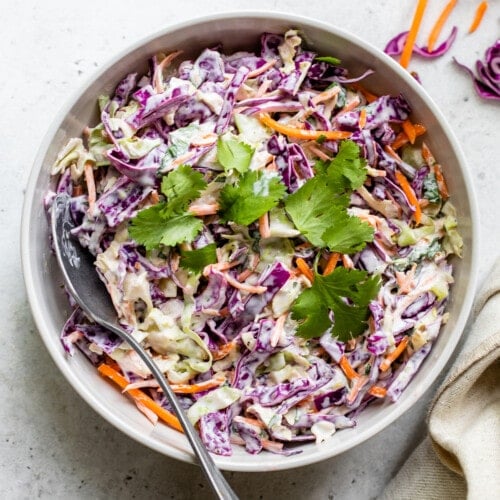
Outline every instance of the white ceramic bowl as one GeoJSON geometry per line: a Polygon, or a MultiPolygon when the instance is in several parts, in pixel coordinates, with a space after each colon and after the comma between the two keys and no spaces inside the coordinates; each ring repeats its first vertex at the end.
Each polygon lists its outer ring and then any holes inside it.
{"type": "Polygon", "coordinates": [[[428,129],[427,141],[443,166],[453,201],[457,208],[460,230],[464,239],[464,258],[455,260],[455,282],[449,307],[450,319],[421,369],[397,403],[372,406],[361,414],[356,427],[336,433],[330,441],[321,445],[306,444],[301,454],[286,458],[266,452],[253,457],[237,446],[232,457],[216,457],[216,462],[222,469],[241,471],[264,471],[286,469],[313,463],[341,453],[366,440],[389,425],[410,408],[434,381],[451,356],[464,328],[471,307],[477,272],[477,216],[469,178],[464,159],[457,142],[439,110],[419,84],[394,61],[367,43],[340,29],[314,20],[285,14],[261,13],[221,14],[192,21],[167,29],[138,42],[125,52],[114,58],[85,85],[58,115],[44,140],[33,167],[26,193],[22,224],[22,256],[25,282],[34,318],[43,341],[62,373],[79,394],[100,414],[119,429],[141,443],[162,453],[184,461],[193,461],[188,443],[181,434],[161,424],[153,427],[127,398],[100,377],[96,370],[82,355],[66,356],[59,341],[59,332],[69,313],[67,301],[61,288],[62,279],[49,247],[48,228],[41,202],[50,184],[49,168],[61,146],[71,137],[80,136],[84,127],[97,121],[97,95],[111,92],[121,77],[132,71],[146,71],[148,57],[161,50],[183,49],[185,58],[196,56],[202,49],[222,42],[227,53],[238,49],[255,49],[262,31],[282,33],[292,26],[300,29],[308,45],[320,54],[337,56],[354,75],[371,67],[376,73],[368,79],[366,85],[375,93],[405,94],[413,110],[413,120],[425,124],[428,129]]]}

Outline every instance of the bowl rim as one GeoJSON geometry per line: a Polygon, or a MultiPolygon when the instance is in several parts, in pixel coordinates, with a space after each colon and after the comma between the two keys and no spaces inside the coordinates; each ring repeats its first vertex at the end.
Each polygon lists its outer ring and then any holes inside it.
{"type": "Polygon", "coordinates": [[[390,425],[406,412],[431,386],[450,359],[463,333],[471,312],[478,276],[479,252],[479,226],[478,209],[471,176],[463,153],[453,131],[442,113],[425,89],[405,70],[398,63],[372,44],[335,25],[306,16],[276,11],[236,10],[200,16],[164,27],[133,42],[110,58],[74,90],[55,115],[39,147],[29,174],[26,186],[22,213],[20,243],[22,269],[28,300],[37,329],[54,362],[66,379],[87,404],[115,427],[136,441],[160,453],[185,462],[195,463],[194,455],[154,438],[154,434],[144,435],[103,406],[97,397],[86,388],[66,359],[54,352],[49,340],[54,334],[44,317],[44,311],[39,303],[30,262],[30,217],[35,199],[36,181],[51,143],[69,111],[95,80],[105,74],[109,69],[135,50],[171,33],[209,22],[244,18],[271,19],[299,27],[303,25],[311,28],[315,26],[350,41],[376,58],[380,58],[396,72],[426,104],[450,142],[463,176],[470,209],[471,225],[471,234],[469,286],[463,298],[463,306],[458,316],[454,330],[455,334],[451,335],[435,363],[428,370],[417,391],[412,390],[410,397],[393,405],[392,411],[374,424],[358,432],[348,441],[339,443],[336,447],[319,446],[313,455],[295,455],[274,463],[270,469],[264,460],[259,464],[243,464],[224,461],[214,456],[215,461],[221,469],[245,472],[261,472],[265,470],[286,470],[315,463],[340,454],[364,442],[390,425]]]}

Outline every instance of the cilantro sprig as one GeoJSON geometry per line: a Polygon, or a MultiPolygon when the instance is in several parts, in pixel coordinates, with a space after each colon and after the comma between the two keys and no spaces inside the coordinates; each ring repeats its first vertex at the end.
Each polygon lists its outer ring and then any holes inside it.
{"type": "Polygon", "coordinates": [[[132,239],[145,246],[148,251],[162,245],[173,246],[179,243],[192,241],[203,227],[203,221],[187,211],[190,203],[199,197],[200,193],[207,185],[201,174],[186,165],[181,165],[162,179],[161,192],[166,196],[167,200],[139,212],[131,221],[129,232],[132,239]]]}
{"type": "Polygon", "coordinates": [[[369,314],[368,305],[377,295],[380,284],[380,279],[377,275],[369,277],[367,272],[339,267],[326,277],[315,272],[314,280],[312,286],[301,293],[292,307],[292,318],[298,321],[297,335],[306,338],[319,337],[331,327],[331,333],[341,341],[345,342],[363,333],[367,326],[366,322],[369,314]],[[334,318],[333,327],[330,317],[332,312],[334,318]]]}
{"type": "Polygon", "coordinates": [[[276,206],[283,197],[286,189],[277,174],[264,171],[249,171],[242,175],[237,184],[233,185],[229,184],[225,185],[220,194],[220,214],[223,221],[233,221],[238,224],[245,225],[251,224],[261,216],[276,206]]]}
{"type": "Polygon", "coordinates": [[[309,180],[285,200],[285,209],[298,230],[314,245],[321,248],[327,247],[332,251],[349,254],[361,250],[366,243],[373,240],[373,228],[358,218],[349,215],[347,211],[351,192],[363,185],[366,178],[366,162],[360,155],[359,147],[353,141],[343,141],[335,158],[330,163],[318,162],[317,167],[317,175],[309,180]]]}

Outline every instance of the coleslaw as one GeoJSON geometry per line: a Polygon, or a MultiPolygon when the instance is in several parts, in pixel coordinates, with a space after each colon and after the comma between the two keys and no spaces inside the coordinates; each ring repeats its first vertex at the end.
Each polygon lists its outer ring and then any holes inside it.
{"type": "MultiPolygon", "coordinates": [[[[182,60],[180,51],[153,56],[146,75],[128,74],[110,96],[99,97],[99,121],[62,147],[53,165],[54,189],[44,199],[48,212],[56,192],[70,195],[75,238],[95,256],[96,271],[105,283],[122,326],[142,342],[167,377],[210,452],[229,456],[235,444],[254,454],[264,450],[285,455],[301,453],[300,443],[326,441],[338,430],[356,425],[356,417],[368,405],[383,401],[396,402],[426,358],[448,318],[446,307],[453,278],[450,257],[463,251],[455,213],[440,166],[423,140],[425,126],[410,122],[411,107],[404,96],[376,96],[363,86],[373,71],[351,77],[335,56],[319,56],[305,47],[298,31],[292,29],[283,34],[263,33],[259,52],[224,53],[220,47],[206,49],[194,60],[182,60]]],[[[75,304],[61,334],[62,345],[71,356],[77,347],[103,374],[118,383],[150,420],[176,421],[156,381],[134,351],[113,334],[91,322],[75,304]]]]}

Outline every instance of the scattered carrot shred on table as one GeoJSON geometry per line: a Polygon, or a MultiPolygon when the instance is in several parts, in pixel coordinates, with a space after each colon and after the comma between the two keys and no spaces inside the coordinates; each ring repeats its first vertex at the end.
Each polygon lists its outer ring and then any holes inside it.
{"type": "Polygon", "coordinates": [[[474,33],[481,23],[484,15],[488,7],[488,2],[486,1],[482,1],[478,6],[475,12],[475,14],[472,22],[469,28],[469,33],[474,33]]]}
{"type": "Polygon", "coordinates": [[[407,68],[409,64],[413,50],[416,39],[420,26],[427,4],[427,0],[419,0],[417,6],[412,22],[399,62],[402,67],[407,68]]]}
{"type": "Polygon", "coordinates": [[[433,27],[429,35],[428,40],[427,47],[429,51],[432,51],[439,36],[443,26],[456,4],[458,0],[450,0],[446,6],[445,6],[433,27]]]}

